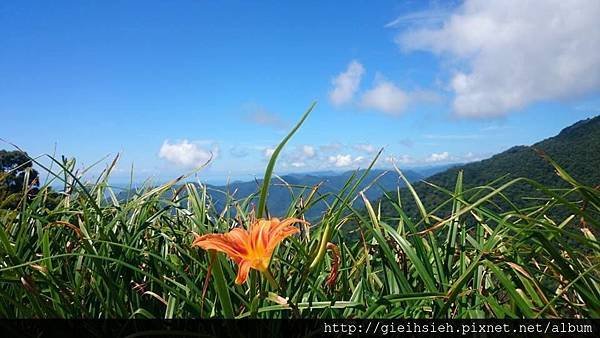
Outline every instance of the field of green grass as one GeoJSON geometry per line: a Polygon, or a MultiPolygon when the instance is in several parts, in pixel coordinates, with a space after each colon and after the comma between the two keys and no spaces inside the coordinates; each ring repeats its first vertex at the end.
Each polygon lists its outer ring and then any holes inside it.
{"type": "Polygon", "coordinates": [[[191,246],[199,235],[228,232],[237,226],[247,228],[254,218],[300,218],[318,201],[328,198],[312,186],[294,196],[286,214],[270,215],[265,200],[268,185],[279,153],[310,113],[310,109],[277,148],[266,169],[263,189],[243,200],[230,200],[222,211],[214,208],[203,184],[191,184],[183,176],[163,185],[139,188],[126,199],[117,199],[118,192],[108,184],[114,162],[95,182],[88,182],[75,169],[75,160],[55,160],[45,169],[51,178],[31,199],[24,194],[16,210],[0,210],[0,317],[5,318],[600,318],[600,244],[594,235],[600,226],[600,191],[577,181],[547,157],[569,188],[545,186],[526,178],[465,188],[459,171],[452,187],[435,187],[447,198],[435,208],[427,209],[407,180],[409,194],[389,193],[385,198],[395,211],[390,215],[381,213],[380,202],[369,201],[357,188],[366,174],[351,177],[321,217],[307,225],[296,223],[299,233],[285,238],[275,250],[266,273],[252,270],[246,283],[235,284],[238,266],[224,254],[191,246]],[[502,195],[511,186],[531,186],[537,191],[533,206],[522,207],[502,195]],[[51,185],[62,184],[59,203],[50,203],[51,185]],[[409,217],[403,206],[409,199],[418,209],[419,217],[409,217]],[[510,207],[496,208],[498,198],[510,207]],[[451,206],[450,216],[438,212],[451,206]]]}

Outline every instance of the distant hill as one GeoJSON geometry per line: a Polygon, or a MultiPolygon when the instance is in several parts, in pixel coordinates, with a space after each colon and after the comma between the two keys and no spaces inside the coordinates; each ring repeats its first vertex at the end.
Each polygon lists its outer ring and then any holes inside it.
{"type": "MultiPolygon", "coordinates": [[[[556,175],[552,166],[538,155],[534,149],[540,150],[546,153],[576,179],[584,183],[595,186],[600,184],[600,116],[580,121],[562,130],[559,134],[529,146],[516,146],[482,161],[470,163],[454,167],[429,177],[427,181],[446,188],[453,189],[458,171],[462,170],[464,174],[463,181],[467,187],[485,184],[504,175],[509,175],[508,179],[519,177],[529,178],[550,187],[566,187],[565,183],[556,175]]],[[[426,206],[436,205],[448,198],[423,182],[413,185],[426,206]]],[[[535,195],[534,188],[524,184],[507,189],[506,193],[514,202],[525,196],[535,195]]],[[[404,206],[411,215],[416,215],[416,210],[408,191],[403,191],[406,200],[404,206]]],[[[389,206],[384,206],[384,211],[390,211],[389,206]]],[[[522,206],[527,203],[522,199],[522,206]]]]}
{"type": "MultiPolygon", "coordinates": [[[[304,196],[308,195],[312,187],[320,185],[316,196],[331,194],[328,198],[313,205],[304,215],[309,219],[317,219],[327,208],[327,203],[333,203],[335,195],[341,190],[354,173],[354,171],[339,172],[326,171],[322,172],[295,173],[272,177],[267,203],[269,213],[274,217],[284,217],[289,207],[293,207],[292,199],[304,191],[304,196]]],[[[228,200],[227,196],[232,196],[235,201],[245,199],[253,194],[257,194],[262,184],[262,178],[252,181],[237,181],[224,185],[206,184],[208,193],[214,205],[219,211],[223,210],[228,200]]],[[[373,169],[367,173],[366,177],[358,187],[358,191],[365,188],[375,180],[378,180],[364,194],[370,199],[375,200],[382,196],[384,192],[395,189],[399,186],[405,185],[394,170],[373,169]]],[[[402,173],[411,183],[426,178],[415,170],[407,170],[402,173]]],[[[124,200],[133,195],[131,191],[125,189],[116,196],[120,200],[124,200]]],[[[357,179],[364,174],[366,170],[358,170],[355,177],[357,179]]],[[[165,198],[170,198],[170,192],[166,192],[165,198]]],[[[436,168],[425,168],[430,171],[436,168]]],[[[257,203],[258,197],[252,202],[257,203]]],[[[182,194],[187,193],[183,190],[182,194]]]]}
{"type": "MultiPolygon", "coordinates": [[[[302,187],[306,187],[304,196],[307,196],[311,188],[320,184],[318,195],[338,193],[343,187],[348,179],[353,175],[354,171],[339,172],[329,170],[301,173],[293,173],[272,177],[267,206],[271,215],[275,217],[284,216],[291,204],[292,199],[291,190],[296,197],[303,191],[302,187]]],[[[238,201],[258,192],[263,180],[261,179],[250,181],[234,181],[226,185],[210,184],[206,185],[211,199],[218,210],[223,210],[227,201],[227,195],[233,195],[234,199],[238,201]]],[[[385,191],[394,190],[405,185],[394,170],[373,169],[367,175],[365,179],[358,187],[358,191],[363,189],[377,178],[377,182],[364,193],[371,200],[376,200],[382,196],[385,191]]],[[[441,172],[457,164],[445,164],[439,165],[415,167],[402,171],[406,178],[412,183],[424,179],[433,173],[441,172]]],[[[316,204],[304,214],[309,219],[315,219],[325,211],[328,203],[332,203],[335,197],[332,196],[316,204]]],[[[125,188],[116,197],[121,200],[128,199],[133,194],[125,188]]],[[[356,178],[364,174],[365,170],[358,170],[356,178]]],[[[169,192],[165,198],[169,198],[169,192]]]]}
{"type": "MultiPolygon", "coordinates": [[[[282,217],[290,206],[292,199],[290,188],[296,197],[302,191],[302,187],[308,187],[307,192],[311,187],[321,184],[318,194],[334,194],[339,192],[354,172],[349,171],[341,173],[328,172],[324,173],[292,174],[272,178],[268,199],[268,208],[271,215],[282,217]]],[[[377,169],[369,171],[364,181],[359,186],[359,190],[363,189],[370,183],[378,177],[377,183],[367,190],[365,194],[368,198],[374,200],[382,196],[384,191],[388,191],[404,185],[396,172],[377,169]]],[[[238,200],[245,198],[257,192],[263,179],[255,181],[245,182],[233,182],[226,186],[208,185],[210,196],[218,209],[222,209],[226,200],[225,194],[219,191],[225,191],[231,194],[238,200]]],[[[305,215],[308,219],[314,219],[326,210],[327,204],[323,202],[319,202],[309,209],[305,215]]],[[[409,170],[403,173],[409,181],[414,182],[426,177],[414,171],[409,170]]],[[[364,170],[358,170],[357,178],[364,174],[364,170]]],[[[333,196],[324,200],[330,203],[334,200],[333,196]]]]}

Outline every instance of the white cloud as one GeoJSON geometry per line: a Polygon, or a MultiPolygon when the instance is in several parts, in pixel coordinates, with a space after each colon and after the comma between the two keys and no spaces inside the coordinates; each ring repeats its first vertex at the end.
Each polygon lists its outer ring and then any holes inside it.
{"type": "Polygon", "coordinates": [[[385,25],[386,28],[395,27],[399,27],[405,25],[421,25],[434,24],[444,20],[448,15],[447,11],[440,9],[427,10],[419,11],[403,15],[390,22],[385,25]]]}
{"type": "Polygon", "coordinates": [[[340,154],[338,154],[333,156],[329,156],[328,161],[331,164],[336,167],[346,167],[352,165],[357,165],[363,162],[365,157],[359,156],[353,159],[352,155],[348,154],[344,155],[340,154]]]}
{"type": "Polygon", "coordinates": [[[304,145],[303,147],[302,145],[302,152],[303,156],[307,158],[311,158],[315,157],[316,153],[315,148],[312,146],[308,145],[304,145]]]}
{"type": "Polygon", "coordinates": [[[354,149],[356,149],[356,150],[370,154],[376,152],[377,150],[377,148],[371,144],[363,143],[362,144],[358,144],[354,145],[354,149]]]}
{"type": "Polygon", "coordinates": [[[449,157],[449,153],[447,151],[445,152],[437,153],[433,153],[425,160],[428,162],[439,162],[448,160],[450,156],[449,157]]]}
{"type": "Polygon", "coordinates": [[[373,88],[363,93],[361,101],[361,106],[365,108],[380,111],[387,114],[394,115],[400,114],[406,107],[409,100],[409,95],[404,91],[391,82],[383,79],[379,79],[373,88]]]}
{"type": "Polygon", "coordinates": [[[298,168],[305,167],[306,165],[306,163],[302,162],[292,162],[289,164],[293,167],[298,168]]]}
{"type": "Polygon", "coordinates": [[[333,105],[338,106],[351,102],[355,93],[358,89],[363,75],[365,71],[363,66],[357,61],[353,59],[348,66],[345,72],[341,73],[332,80],[333,88],[329,93],[329,99],[333,105]]]}
{"type": "Polygon", "coordinates": [[[187,140],[183,140],[177,143],[170,143],[169,140],[165,140],[162,145],[159,151],[159,157],[164,159],[176,165],[189,168],[192,167],[198,167],[207,163],[212,157],[213,161],[218,155],[218,146],[214,143],[212,149],[208,150],[201,147],[198,142],[192,143],[187,140]]]}
{"type": "Polygon", "coordinates": [[[317,152],[314,146],[310,145],[304,145],[296,147],[293,151],[288,152],[284,152],[282,157],[283,165],[292,167],[297,168],[301,168],[306,166],[309,164],[315,164],[314,162],[318,160],[317,157],[317,152]]]}
{"type": "Polygon", "coordinates": [[[478,156],[472,152],[467,152],[462,158],[463,161],[468,162],[478,161],[482,159],[480,156],[478,156]]]}
{"type": "Polygon", "coordinates": [[[471,162],[480,161],[493,155],[492,153],[478,153],[468,152],[465,154],[460,158],[458,160],[462,162],[471,162]]]}
{"type": "Polygon", "coordinates": [[[268,159],[272,156],[275,150],[275,148],[268,148],[268,147],[264,149],[263,152],[264,157],[268,159]]]}
{"type": "Polygon", "coordinates": [[[350,154],[346,155],[337,154],[339,155],[331,156],[329,158],[329,163],[330,163],[337,167],[342,167],[350,165],[352,162],[352,158],[350,154]]]}
{"type": "Polygon", "coordinates": [[[453,105],[455,115],[467,117],[487,117],[504,115],[538,101],[568,99],[598,91],[600,87],[600,31],[597,26],[600,15],[600,2],[581,0],[545,0],[533,1],[511,0],[498,1],[478,0],[467,0],[445,19],[441,26],[408,30],[398,36],[397,41],[405,50],[424,50],[452,57],[458,67],[450,82],[450,87],[455,95],[453,105]]]}

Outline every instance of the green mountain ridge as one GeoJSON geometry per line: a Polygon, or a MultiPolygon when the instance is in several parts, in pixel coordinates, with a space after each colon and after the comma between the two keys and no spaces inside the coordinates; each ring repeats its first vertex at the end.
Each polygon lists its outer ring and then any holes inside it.
{"type": "MultiPolygon", "coordinates": [[[[269,191],[267,206],[270,214],[277,217],[283,217],[292,205],[293,198],[301,194],[306,197],[312,187],[320,185],[317,194],[330,196],[315,204],[304,213],[309,220],[320,216],[327,208],[327,203],[333,202],[334,194],[338,193],[347,181],[354,174],[353,170],[341,173],[325,176],[310,174],[291,174],[272,179],[269,191]]],[[[234,199],[238,201],[258,192],[263,179],[246,182],[234,182],[224,186],[206,185],[211,197],[217,209],[223,209],[227,203],[226,192],[233,194],[234,199]]],[[[378,178],[376,184],[365,192],[367,198],[376,199],[383,195],[385,191],[393,189],[399,185],[403,186],[398,174],[392,171],[377,169],[373,169],[367,173],[365,180],[359,186],[359,190],[366,188],[369,183],[378,178]]],[[[409,181],[413,182],[425,178],[420,173],[410,170],[404,173],[409,181]]],[[[358,170],[356,176],[358,177],[365,173],[365,170],[358,170]]]]}
{"type": "MultiPolygon", "coordinates": [[[[305,198],[309,195],[312,188],[318,185],[317,196],[328,195],[324,199],[314,204],[303,213],[309,219],[316,219],[324,212],[349,179],[354,175],[355,180],[366,172],[365,168],[354,171],[337,172],[333,171],[327,171],[300,173],[291,173],[274,177],[270,185],[267,205],[269,213],[274,217],[282,217],[286,215],[290,207],[294,207],[292,201],[301,194],[305,198]]],[[[211,184],[206,184],[207,192],[214,206],[219,212],[257,193],[262,185],[262,178],[251,181],[234,181],[225,185],[211,184]]],[[[378,199],[387,191],[395,189],[399,186],[403,187],[404,183],[394,170],[380,169],[372,169],[367,173],[363,182],[357,188],[362,190],[375,180],[377,181],[364,192],[366,197],[372,200],[378,199]]],[[[402,172],[411,183],[425,178],[431,174],[445,170],[458,164],[448,164],[411,168],[402,172]]],[[[140,189],[135,188],[132,190],[126,189],[120,192],[117,197],[121,202],[130,198],[140,189]]],[[[250,203],[257,203],[256,194],[250,203]]],[[[187,189],[181,192],[184,197],[187,193],[187,189]]],[[[168,199],[171,193],[166,193],[168,199]]]]}
{"type": "MultiPolygon", "coordinates": [[[[566,183],[556,174],[554,168],[538,154],[538,151],[547,155],[556,162],[574,178],[582,183],[594,186],[600,185],[600,116],[583,120],[563,129],[559,134],[529,146],[522,145],[512,147],[505,151],[484,160],[457,166],[431,176],[425,180],[429,183],[452,190],[459,171],[463,171],[463,179],[466,187],[484,185],[504,176],[503,182],[519,177],[529,178],[547,186],[554,188],[567,187],[566,183]]],[[[448,196],[424,182],[419,182],[413,185],[415,189],[426,208],[438,205],[448,196]]],[[[527,205],[527,200],[522,198],[535,196],[535,188],[526,184],[519,184],[508,188],[505,193],[511,201],[520,201],[522,206],[527,205]]],[[[403,205],[410,215],[417,215],[417,208],[407,189],[402,189],[401,193],[403,205]]],[[[391,205],[383,200],[384,212],[391,212],[391,205]]]]}

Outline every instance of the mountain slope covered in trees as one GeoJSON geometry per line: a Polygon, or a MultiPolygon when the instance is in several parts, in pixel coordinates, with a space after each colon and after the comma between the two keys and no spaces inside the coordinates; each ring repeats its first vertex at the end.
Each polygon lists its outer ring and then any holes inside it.
{"type": "MultiPolygon", "coordinates": [[[[494,185],[519,177],[529,178],[549,187],[556,188],[567,187],[566,183],[557,175],[554,169],[540,154],[545,154],[555,161],[573,177],[580,182],[594,186],[600,185],[600,116],[580,121],[562,130],[559,134],[529,146],[516,146],[485,160],[454,167],[429,177],[425,181],[452,191],[459,171],[463,171],[463,181],[466,187],[472,187],[487,184],[503,176],[503,179],[494,185]]],[[[415,189],[426,208],[430,208],[446,200],[448,196],[424,182],[414,184],[415,189]]],[[[529,201],[523,197],[536,196],[535,188],[527,184],[520,184],[509,187],[504,193],[511,201],[516,202],[525,207],[529,201]]],[[[418,211],[408,189],[401,189],[403,206],[410,215],[416,215],[418,211]]],[[[391,204],[383,202],[383,212],[391,212],[391,204]]]]}
{"type": "MultiPolygon", "coordinates": [[[[292,206],[292,198],[302,193],[305,197],[309,194],[312,187],[319,186],[317,194],[330,196],[318,202],[306,211],[305,216],[310,219],[317,217],[327,209],[327,203],[333,202],[335,194],[339,193],[346,183],[355,172],[348,171],[343,173],[329,175],[297,174],[283,175],[280,179],[274,178],[270,185],[268,199],[268,208],[271,215],[281,217],[285,215],[288,208],[292,206]]],[[[245,182],[234,182],[224,186],[207,186],[209,192],[215,206],[219,209],[223,208],[227,200],[226,193],[232,194],[237,201],[258,192],[263,180],[245,182]]],[[[365,192],[368,198],[375,199],[380,197],[384,191],[394,189],[399,185],[404,186],[398,174],[392,171],[374,169],[368,172],[363,182],[359,185],[358,189],[362,190],[371,182],[377,179],[376,184],[365,192]]],[[[425,178],[417,172],[410,170],[404,173],[409,181],[413,182],[425,178]]],[[[355,177],[359,177],[364,174],[366,170],[358,170],[355,177]]]]}

